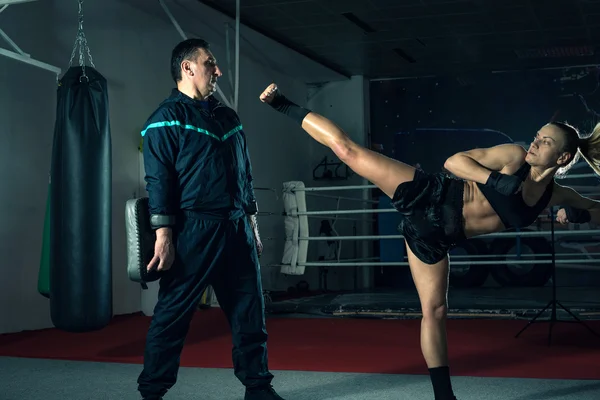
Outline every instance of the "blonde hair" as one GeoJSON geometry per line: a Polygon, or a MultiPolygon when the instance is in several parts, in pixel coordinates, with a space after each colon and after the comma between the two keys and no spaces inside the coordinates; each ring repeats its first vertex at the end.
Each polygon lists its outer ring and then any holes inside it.
{"type": "Polygon", "coordinates": [[[572,155],[571,160],[564,166],[558,169],[557,173],[557,177],[564,176],[570,168],[578,162],[581,156],[584,159],[597,175],[600,175],[600,123],[596,124],[594,128],[590,134],[584,137],[581,136],[579,130],[566,122],[560,122],[555,121],[548,123],[560,128],[564,135],[564,144],[561,151],[566,152],[572,155]]]}
{"type": "Polygon", "coordinates": [[[579,139],[578,148],[579,152],[583,158],[589,165],[594,171],[598,175],[600,175],[600,123],[597,123],[591,133],[586,137],[579,139]]]}

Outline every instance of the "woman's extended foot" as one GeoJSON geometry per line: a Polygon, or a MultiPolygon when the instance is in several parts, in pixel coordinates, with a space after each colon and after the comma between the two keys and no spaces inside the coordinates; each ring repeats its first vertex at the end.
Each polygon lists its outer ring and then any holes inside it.
{"type": "Polygon", "coordinates": [[[278,89],[276,84],[272,83],[267,87],[259,97],[261,101],[266,103],[269,104],[274,98],[276,94],[277,89],[278,89]]]}
{"type": "Polygon", "coordinates": [[[266,88],[260,96],[259,99],[263,102],[270,105],[275,110],[291,118],[302,126],[304,119],[311,111],[299,106],[285,97],[278,89],[276,84],[272,83],[266,88]]]}

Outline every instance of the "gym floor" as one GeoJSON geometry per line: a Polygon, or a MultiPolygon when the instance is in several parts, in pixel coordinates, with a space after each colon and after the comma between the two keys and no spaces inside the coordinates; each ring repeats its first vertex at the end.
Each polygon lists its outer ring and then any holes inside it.
{"type": "MultiPolygon", "coordinates": [[[[414,298],[411,290],[382,293],[356,294],[329,294],[269,303],[267,326],[269,333],[269,365],[275,376],[274,386],[286,400],[319,399],[360,400],[377,399],[433,400],[433,393],[418,343],[420,322],[417,315],[399,315],[412,312],[414,298]],[[310,305],[293,308],[304,301],[310,305]]],[[[526,316],[505,312],[471,315],[471,311],[455,309],[456,314],[447,321],[453,384],[458,400],[596,400],[600,398],[600,339],[580,324],[554,324],[552,331],[552,343],[548,345],[549,327],[546,314],[515,340],[515,334],[527,325],[526,316]]],[[[140,314],[115,317],[109,326],[99,331],[84,333],[66,333],[55,329],[0,335],[0,400],[68,399],[87,400],[140,400],[136,388],[136,379],[141,370],[145,337],[150,318],[140,314]]],[[[219,399],[243,399],[243,389],[231,369],[231,338],[227,322],[218,308],[200,309],[193,320],[182,356],[178,382],[164,400],[219,399]]],[[[586,323],[596,332],[600,332],[600,322],[593,311],[597,297],[591,290],[582,295],[582,288],[571,289],[571,302],[564,297],[570,292],[562,287],[560,299],[567,307],[576,306],[589,296],[586,323]]],[[[469,290],[451,290],[450,304],[472,304],[473,297],[489,306],[495,304],[494,292],[487,289],[469,290]]],[[[532,297],[538,302],[525,304],[514,291],[512,306],[533,313],[548,302],[548,292],[543,291],[532,297]]],[[[559,312],[559,319],[572,320],[569,316],[559,312]]],[[[500,304],[496,310],[506,310],[506,304],[500,304]]]]}
{"type": "MultiPolygon", "coordinates": [[[[0,357],[0,368],[2,375],[0,390],[2,400],[31,400],[35,399],[54,400],[72,399],[77,400],[139,400],[135,387],[135,381],[140,370],[140,365],[0,357]]],[[[350,400],[433,400],[428,376],[418,375],[407,375],[310,372],[300,371],[274,371],[275,376],[274,385],[285,400],[323,400],[327,399],[350,400]]],[[[453,381],[458,400],[597,400],[600,396],[600,381],[524,379],[502,378],[455,377],[453,381]]],[[[192,368],[183,367],[180,372],[178,382],[164,400],[232,400],[243,399],[243,390],[230,369],[192,368]]]]}

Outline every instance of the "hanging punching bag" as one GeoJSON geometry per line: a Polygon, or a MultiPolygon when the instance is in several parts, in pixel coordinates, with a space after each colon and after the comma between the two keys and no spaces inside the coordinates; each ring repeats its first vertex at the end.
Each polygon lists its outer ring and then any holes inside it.
{"type": "Polygon", "coordinates": [[[106,326],[112,317],[112,302],[111,189],[112,179],[111,156],[111,140],[107,86],[106,80],[94,67],[70,67],[60,81],[57,98],[57,109],[51,167],[51,199],[50,302],[52,323],[59,329],[71,332],[82,332],[100,329],[106,326]]]}

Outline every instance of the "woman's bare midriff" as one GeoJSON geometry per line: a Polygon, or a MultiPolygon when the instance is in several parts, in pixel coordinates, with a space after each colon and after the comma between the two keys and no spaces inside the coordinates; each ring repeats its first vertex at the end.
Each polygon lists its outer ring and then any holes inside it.
{"type": "Polygon", "coordinates": [[[469,181],[464,182],[463,212],[465,235],[468,238],[479,235],[497,232],[504,230],[504,226],[500,219],[497,215],[488,201],[478,187],[476,183],[469,181]]]}

